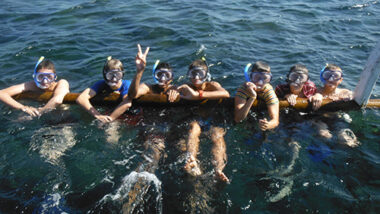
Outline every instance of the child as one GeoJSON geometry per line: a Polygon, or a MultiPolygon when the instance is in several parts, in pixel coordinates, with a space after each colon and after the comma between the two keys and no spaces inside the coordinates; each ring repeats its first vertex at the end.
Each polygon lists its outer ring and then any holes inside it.
{"type": "MultiPolygon", "coordinates": [[[[229,98],[229,93],[220,84],[214,81],[206,81],[208,74],[208,66],[204,60],[196,60],[191,63],[187,74],[191,82],[190,83],[181,85],[178,89],[182,98],[190,100],[210,99],[229,98]]],[[[223,128],[219,127],[211,127],[211,139],[213,143],[212,153],[214,161],[215,171],[217,178],[225,182],[229,182],[228,178],[223,172],[227,160],[226,153],[226,147],[224,139],[225,132],[223,128]]],[[[199,137],[201,133],[201,128],[198,121],[193,121],[190,125],[190,129],[187,144],[187,150],[189,154],[189,157],[185,166],[185,170],[190,174],[196,176],[200,175],[201,171],[197,162],[197,157],[199,146],[199,137]]]]}
{"type": "Polygon", "coordinates": [[[338,66],[334,64],[328,64],[321,70],[320,75],[320,79],[324,85],[323,88],[319,89],[317,95],[313,96],[313,100],[315,100],[316,104],[314,109],[316,110],[320,108],[323,98],[328,99],[330,99],[334,101],[344,100],[345,101],[352,100],[353,98],[353,94],[351,90],[345,89],[338,88],[338,87],[341,83],[343,80],[343,74],[342,69],[338,66]]]}
{"type": "Polygon", "coordinates": [[[69,93],[69,84],[66,80],[62,79],[56,82],[57,78],[55,67],[52,61],[43,58],[42,56],[37,63],[35,67],[33,76],[34,80],[20,84],[9,87],[0,91],[0,100],[11,107],[17,109],[21,110],[26,113],[33,117],[39,116],[46,112],[56,108],[58,105],[62,104],[64,98],[67,93],[69,93]],[[53,97],[48,101],[46,105],[40,108],[36,108],[29,106],[25,106],[11,97],[28,91],[41,92],[53,92],[53,97]]]}
{"type": "MultiPolygon", "coordinates": [[[[108,57],[103,69],[103,76],[104,80],[101,80],[97,82],[90,88],[85,89],[78,97],[76,101],[80,105],[85,109],[92,115],[97,119],[105,123],[112,122],[125,112],[132,104],[132,99],[128,97],[128,92],[130,85],[133,90],[136,84],[136,80],[131,81],[122,79],[124,75],[124,69],[122,64],[120,60],[108,57]],[[104,115],[100,113],[91,105],[90,100],[91,98],[100,93],[105,94],[109,94],[113,92],[117,92],[120,93],[121,102],[114,110],[110,115],[104,115]]],[[[146,61],[146,57],[149,51],[149,46],[143,55],[140,45],[138,43],[138,53],[136,57],[136,65],[137,71],[145,70],[146,61]]],[[[137,93],[135,92],[129,92],[132,93],[137,93]]]]}
{"type": "MultiPolygon", "coordinates": [[[[338,88],[343,80],[343,74],[342,69],[338,66],[334,64],[328,64],[320,71],[320,78],[324,85],[323,88],[319,89],[316,94],[312,97],[313,103],[313,107],[316,111],[320,107],[323,99],[330,99],[334,101],[347,101],[353,99],[353,94],[351,90],[338,88]]],[[[335,123],[337,131],[337,134],[336,134],[338,142],[345,144],[351,147],[355,147],[360,144],[355,135],[349,128],[343,128],[347,125],[340,121],[335,123]]],[[[329,131],[327,123],[320,121],[314,121],[314,123],[317,127],[319,135],[324,138],[330,139],[334,136],[329,131]]],[[[327,119],[328,123],[331,124],[334,118],[341,116],[341,114],[331,113],[329,114],[324,114],[322,119],[327,119]]],[[[351,120],[347,114],[343,116],[347,120],[351,120]]]]}
{"type": "Polygon", "coordinates": [[[135,78],[136,80],[136,85],[134,85],[139,87],[133,90],[138,92],[132,95],[134,99],[147,94],[167,94],[169,102],[173,102],[179,97],[179,93],[176,89],[176,86],[170,85],[174,77],[173,70],[169,64],[164,62],[160,62],[157,60],[153,68],[153,77],[156,83],[157,84],[148,84],[144,83],[140,84],[140,81],[143,73],[142,71],[138,71],[135,78]]]}
{"type": "Polygon", "coordinates": [[[279,124],[279,102],[277,97],[270,83],[272,75],[271,74],[269,65],[266,63],[261,61],[257,61],[252,67],[250,75],[248,75],[248,71],[252,64],[248,64],[245,69],[245,74],[247,82],[242,85],[237,91],[235,98],[235,105],[234,116],[235,122],[239,122],[246,118],[251,107],[256,99],[257,98],[262,99],[266,103],[270,118],[269,122],[266,118],[259,120],[259,128],[263,131],[272,129],[276,128],[279,124]]]}
{"type": "Polygon", "coordinates": [[[296,64],[290,68],[289,72],[287,75],[287,84],[282,84],[277,86],[275,91],[278,98],[283,99],[285,98],[289,103],[290,105],[295,106],[297,97],[306,98],[310,100],[312,96],[316,93],[317,88],[313,82],[309,80],[308,71],[305,65],[300,64],[296,64]]]}

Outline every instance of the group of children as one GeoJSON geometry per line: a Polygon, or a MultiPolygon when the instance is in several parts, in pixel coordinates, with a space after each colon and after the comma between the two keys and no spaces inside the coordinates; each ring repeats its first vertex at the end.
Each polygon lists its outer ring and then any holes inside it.
{"type": "MultiPolygon", "coordinates": [[[[132,100],[147,94],[166,94],[170,103],[180,99],[194,100],[226,98],[230,97],[229,92],[222,87],[218,82],[208,81],[209,71],[207,63],[202,59],[196,60],[191,63],[187,72],[188,83],[178,86],[172,85],[174,75],[171,66],[167,63],[157,61],[153,69],[153,77],[156,84],[139,83],[146,66],[146,58],[149,51],[149,47],[143,52],[139,44],[136,59],[136,74],[132,81],[123,80],[124,74],[123,63],[119,60],[108,57],[103,68],[103,80],[99,80],[89,88],[85,89],[75,101],[97,119],[105,123],[114,121],[128,109],[132,106],[132,100]],[[120,103],[109,115],[105,115],[96,110],[90,103],[90,99],[98,94],[108,94],[114,92],[120,93],[120,103]]],[[[245,119],[256,99],[264,101],[268,109],[269,119],[259,119],[259,128],[264,131],[276,128],[279,124],[279,102],[278,98],[287,100],[291,106],[295,106],[297,97],[307,98],[312,105],[313,110],[317,110],[321,105],[323,99],[331,99],[335,101],[352,99],[352,92],[346,89],[337,88],[343,79],[343,73],[341,68],[333,64],[329,64],[320,71],[320,78],[324,85],[321,89],[317,89],[314,83],[309,79],[308,70],[305,65],[297,64],[291,67],[287,75],[286,84],[278,85],[274,90],[270,83],[272,79],[270,67],[266,62],[258,61],[252,65],[248,64],[245,69],[246,82],[237,89],[234,106],[234,119],[236,123],[245,119]]],[[[69,91],[69,83],[62,79],[58,81],[54,63],[41,57],[35,67],[32,81],[9,87],[0,91],[0,100],[13,108],[22,110],[31,116],[35,117],[55,108],[62,103],[65,96],[69,91]],[[34,91],[38,92],[45,91],[53,92],[52,98],[42,108],[36,108],[22,104],[11,97],[27,91],[34,91]]],[[[212,152],[216,178],[228,183],[228,178],[223,172],[227,159],[224,137],[225,133],[224,129],[219,127],[212,127],[210,131],[213,144],[212,152]]],[[[190,125],[190,129],[187,141],[188,158],[184,170],[195,176],[202,174],[197,159],[201,129],[198,121],[192,121],[190,125]]]]}

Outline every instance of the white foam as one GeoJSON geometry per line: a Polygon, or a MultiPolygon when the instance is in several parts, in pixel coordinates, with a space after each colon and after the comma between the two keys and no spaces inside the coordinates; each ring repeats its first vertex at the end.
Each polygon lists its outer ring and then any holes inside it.
{"type": "Polygon", "coordinates": [[[127,198],[128,194],[137,182],[144,182],[148,185],[153,183],[153,185],[158,195],[157,194],[156,202],[156,206],[158,211],[162,210],[162,200],[161,181],[153,174],[145,171],[141,172],[132,171],[129,175],[128,175],[123,178],[121,186],[117,190],[115,194],[108,194],[103,197],[100,202],[103,202],[108,200],[117,201],[123,201],[123,199],[127,198]]]}

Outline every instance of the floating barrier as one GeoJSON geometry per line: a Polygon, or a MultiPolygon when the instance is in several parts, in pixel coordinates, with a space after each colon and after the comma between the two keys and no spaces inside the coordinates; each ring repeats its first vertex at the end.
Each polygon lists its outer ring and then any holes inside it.
{"type": "MultiPolygon", "coordinates": [[[[220,105],[224,107],[233,107],[234,99],[233,97],[229,98],[217,99],[189,100],[179,99],[171,103],[167,101],[167,96],[163,94],[162,95],[154,94],[147,94],[133,101],[133,105],[140,106],[177,106],[200,105],[210,106],[215,105],[220,105]]],[[[324,99],[320,110],[331,111],[335,111],[344,110],[342,111],[360,109],[360,106],[354,101],[342,101],[334,102],[329,99],[324,99]]],[[[35,92],[25,92],[13,97],[16,99],[31,99],[39,101],[48,101],[54,93],[50,92],[39,93],[35,92]]],[[[98,105],[117,105],[119,102],[119,94],[113,93],[107,96],[96,96],[91,99],[91,103],[98,105]]],[[[310,110],[311,106],[306,98],[297,98],[297,103],[293,108],[300,110],[310,110]]],[[[68,93],[64,99],[64,103],[74,103],[79,95],[79,93],[68,93]]],[[[380,99],[370,99],[366,107],[369,108],[380,108],[380,99]]],[[[256,100],[252,106],[258,110],[266,108],[265,103],[256,100]]],[[[291,107],[289,103],[285,100],[280,100],[280,108],[291,107]]]]}

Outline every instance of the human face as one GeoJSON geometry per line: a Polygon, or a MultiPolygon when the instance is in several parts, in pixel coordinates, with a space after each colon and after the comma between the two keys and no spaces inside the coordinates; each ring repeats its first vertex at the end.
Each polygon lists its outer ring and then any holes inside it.
{"type": "Polygon", "coordinates": [[[49,69],[45,69],[43,68],[41,69],[33,75],[34,79],[35,82],[38,87],[42,89],[46,89],[50,87],[53,82],[55,82],[55,81],[57,77],[53,70],[49,69]]]}
{"type": "Polygon", "coordinates": [[[297,89],[303,86],[303,85],[308,79],[308,75],[301,71],[294,71],[290,73],[288,77],[289,85],[294,88],[298,88],[297,89]]]}
{"type": "Polygon", "coordinates": [[[116,85],[122,80],[123,76],[123,72],[118,70],[112,70],[105,73],[105,79],[108,85],[112,87],[118,86],[116,85]]]}
{"type": "Polygon", "coordinates": [[[157,80],[159,85],[165,85],[169,83],[173,79],[173,75],[171,71],[167,69],[158,69],[160,70],[156,70],[154,74],[155,79],[157,80]]]}
{"type": "Polygon", "coordinates": [[[201,67],[196,67],[188,71],[188,76],[190,80],[191,80],[193,84],[201,84],[206,80],[207,76],[207,71],[201,67]]]}
{"type": "Polygon", "coordinates": [[[261,89],[263,86],[271,81],[271,77],[272,77],[271,73],[265,72],[252,72],[250,76],[250,80],[256,85],[258,89],[261,89]]]}

